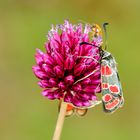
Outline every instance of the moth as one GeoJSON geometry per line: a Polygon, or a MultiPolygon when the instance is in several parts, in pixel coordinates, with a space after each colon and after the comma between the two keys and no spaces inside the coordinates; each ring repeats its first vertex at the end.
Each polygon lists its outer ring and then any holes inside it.
{"type": "MultiPolygon", "coordinates": [[[[101,46],[99,49],[100,53],[100,58],[101,58],[99,63],[101,64],[101,85],[102,91],[101,89],[102,95],[102,100],[104,111],[108,113],[112,113],[118,109],[119,108],[123,106],[124,102],[122,87],[120,82],[119,73],[118,75],[117,65],[115,59],[112,55],[112,54],[106,51],[107,46],[107,42],[105,42],[105,47],[104,51],[101,46]]],[[[93,29],[94,33],[93,33],[95,38],[101,35],[101,29],[96,23],[93,27],[93,29]]],[[[96,45],[85,42],[83,42],[79,45],[81,45],[85,44],[94,46],[96,45]]],[[[108,25],[108,23],[104,23],[103,25],[106,35],[106,25],[108,25]]],[[[107,35],[104,36],[107,38],[107,35]]],[[[105,40],[107,40],[106,38],[105,40]]],[[[96,47],[98,47],[97,45],[96,47]]]]}
{"type": "Polygon", "coordinates": [[[106,51],[102,51],[101,68],[101,81],[102,93],[102,97],[103,107],[105,112],[113,112],[122,106],[124,102],[122,87],[120,81],[120,80],[117,69],[116,64],[116,62],[114,58],[110,53],[106,51]]]}

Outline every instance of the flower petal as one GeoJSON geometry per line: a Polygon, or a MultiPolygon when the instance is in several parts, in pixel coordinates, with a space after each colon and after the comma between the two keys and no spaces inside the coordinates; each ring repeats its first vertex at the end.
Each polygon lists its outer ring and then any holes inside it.
{"type": "Polygon", "coordinates": [[[74,69],[74,75],[78,76],[84,73],[86,69],[86,65],[81,63],[81,64],[76,65],[74,69]]]}
{"type": "Polygon", "coordinates": [[[47,53],[44,57],[44,59],[45,63],[51,66],[54,66],[55,65],[55,61],[54,61],[52,56],[48,54],[47,53]]]}
{"type": "Polygon", "coordinates": [[[73,57],[67,57],[65,61],[64,66],[66,69],[71,70],[72,69],[74,65],[74,61],[73,57]]]}
{"type": "Polygon", "coordinates": [[[46,80],[42,80],[38,82],[38,85],[43,88],[48,88],[52,87],[50,83],[48,83],[50,82],[46,80]]]}
{"type": "Polygon", "coordinates": [[[64,101],[67,102],[72,103],[73,97],[73,95],[69,92],[68,91],[64,97],[64,101]]]}
{"type": "Polygon", "coordinates": [[[74,83],[74,76],[73,75],[69,75],[67,76],[66,76],[64,80],[66,84],[67,82],[70,86],[71,85],[74,83]]]}
{"type": "Polygon", "coordinates": [[[48,77],[54,77],[55,75],[50,66],[46,64],[43,64],[42,67],[46,73],[48,77]]]}
{"type": "Polygon", "coordinates": [[[48,98],[49,99],[54,100],[55,99],[54,95],[54,91],[53,93],[50,89],[47,89],[43,91],[42,94],[43,96],[47,96],[48,98]]]}
{"type": "Polygon", "coordinates": [[[50,78],[49,81],[50,85],[53,87],[57,86],[58,81],[57,80],[56,78],[50,78]]]}
{"type": "Polygon", "coordinates": [[[34,73],[37,78],[42,79],[47,77],[46,73],[42,71],[42,69],[38,66],[33,66],[32,69],[34,73]]]}
{"type": "Polygon", "coordinates": [[[64,72],[63,68],[59,66],[55,66],[54,69],[55,74],[59,77],[57,78],[62,78],[64,76],[64,72]]]}
{"type": "Polygon", "coordinates": [[[64,59],[62,55],[61,54],[56,52],[53,56],[53,57],[55,61],[59,66],[63,67],[64,63],[64,59]]]}
{"type": "Polygon", "coordinates": [[[41,50],[37,49],[36,48],[37,53],[35,55],[36,62],[39,66],[40,65],[44,63],[44,55],[45,55],[41,50]]]}

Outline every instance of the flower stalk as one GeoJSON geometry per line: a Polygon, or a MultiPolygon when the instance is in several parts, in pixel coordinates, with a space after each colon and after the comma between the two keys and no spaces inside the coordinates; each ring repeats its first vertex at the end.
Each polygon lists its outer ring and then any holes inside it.
{"type": "Polygon", "coordinates": [[[60,110],[57,121],[56,126],[54,133],[53,138],[52,140],[60,140],[60,138],[63,126],[66,112],[67,105],[68,104],[62,101],[61,103],[60,110]]]}

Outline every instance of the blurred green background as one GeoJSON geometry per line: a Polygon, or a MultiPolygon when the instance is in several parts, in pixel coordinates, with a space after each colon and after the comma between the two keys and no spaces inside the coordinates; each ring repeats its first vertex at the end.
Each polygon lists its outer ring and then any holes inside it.
{"type": "Polygon", "coordinates": [[[125,98],[125,103],[124,107],[116,112],[112,115],[105,114],[102,110],[102,106],[100,105],[94,108],[90,109],[85,117],[81,118],[76,117],[66,118],[62,134],[61,140],[121,140],[140,140],[140,88],[140,47],[139,43],[140,31],[140,0],[119,0],[115,1],[111,0],[69,0],[19,0],[0,0],[0,140],[51,140],[55,126],[58,112],[57,111],[57,101],[51,101],[41,96],[41,88],[36,84],[37,80],[33,74],[31,68],[31,66],[35,64],[34,58],[35,50],[37,47],[44,50],[44,43],[46,40],[46,36],[51,24],[63,23],[63,19],[68,19],[73,23],[77,23],[77,21],[82,20],[88,22],[101,24],[106,21],[110,23],[108,30],[108,38],[109,46],[108,50],[115,56],[117,61],[125,98]]]}

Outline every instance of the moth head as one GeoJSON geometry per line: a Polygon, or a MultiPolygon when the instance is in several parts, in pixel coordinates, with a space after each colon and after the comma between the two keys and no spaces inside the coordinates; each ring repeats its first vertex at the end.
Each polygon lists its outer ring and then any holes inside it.
{"type": "Polygon", "coordinates": [[[111,56],[111,53],[107,52],[108,51],[103,51],[102,59],[105,59],[111,56]]]}

